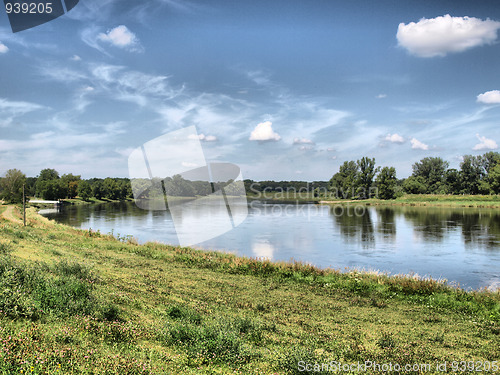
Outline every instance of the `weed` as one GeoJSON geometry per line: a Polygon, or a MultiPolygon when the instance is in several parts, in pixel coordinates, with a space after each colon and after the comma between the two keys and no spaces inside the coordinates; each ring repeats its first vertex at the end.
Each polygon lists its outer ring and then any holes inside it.
{"type": "Polygon", "coordinates": [[[391,333],[386,332],[385,331],[377,341],[376,345],[383,349],[388,348],[393,348],[396,346],[396,342],[391,333]]]}
{"type": "Polygon", "coordinates": [[[441,343],[440,344],[444,343],[445,333],[446,332],[440,332],[442,333],[436,332],[430,339],[431,342],[441,343]]]}
{"type": "Polygon", "coordinates": [[[8,254],[14,250],[13,246],[9,243],[4,242],[0,242],[0,255],[3,254],[3,255],[8,254]]]}

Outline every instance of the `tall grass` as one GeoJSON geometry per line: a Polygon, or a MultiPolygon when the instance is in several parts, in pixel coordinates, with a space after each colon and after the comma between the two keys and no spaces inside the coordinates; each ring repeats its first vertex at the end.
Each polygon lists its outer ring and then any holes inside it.
{"type": "Polygon", "coordinates": [[[390,276],[383,274],[367,273],[354,271],[348,272],[341,272],[337,270],[317,268],[311,265],[299,262],[274,262],[254,258],[238,257],[231,254],[202,251],[179,247],[174,250],[176,260],[184,263],[193,267],[202,267],[221,272],[250,275],[272,278],[279,282],[295,282],[321,286],[339,291],[344,291],[365,297],[380,298],[396,298],[414,303],[425,304],[438,308],[446,308],[465,314],[473,314],[482,318],[498,322],[500,321],[500,291],[495,292],[486,290],[467,292],[462,289],[448,285],[446,281],[407,275],[390,276]]]}
{"type": "Polygon", "coordinates": [[[96,279],[91,276],[92,272],[81,265],[70,265],[66,262],[58,263],[52,268],[43,263],[27,264],[3,255],[0,259],[0,309],[3,315],[13,318],[25,318],[35,321],[42,317],[51,315],[60,316],[68,316],[76,314],[91,314],[98,310],[99,306],[97,299],[93,294],[93,285],[96,279]]]}

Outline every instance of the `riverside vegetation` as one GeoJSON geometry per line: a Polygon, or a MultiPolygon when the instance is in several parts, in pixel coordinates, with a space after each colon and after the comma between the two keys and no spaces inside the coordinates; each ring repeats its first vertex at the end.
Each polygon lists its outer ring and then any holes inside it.
{"type": "Polygon", "coordinates": [[[235,374],[279,374],[300,373],[297,362],[320,363],[334,361],[349,363],[368,360],[380,363],[431,363],[447,361],[494,361],[500,359],[500,291],[466,291],[450,287],[439,281],[414,277],[319,269],[302,263],[280,263],[151,243],[140,245],[131,237],[75,229],[49,221],[30,209],[27,213],[27,226],[23,228],[19,207],[0,205],[0,374],[235,374]]]}

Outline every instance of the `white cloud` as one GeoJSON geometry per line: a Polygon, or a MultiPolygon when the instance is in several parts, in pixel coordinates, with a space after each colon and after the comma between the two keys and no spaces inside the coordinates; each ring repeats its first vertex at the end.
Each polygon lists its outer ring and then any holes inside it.
{"type": "Polygon", "coordinates": [[[73,55],[70,59],[70,60],[75,61],[80,61],[82,60],[81,57],[75,54],[76,55],[73,55]]]}
{"type": "Polygon", "coordinates": [[[281,138],[281,136],[272,130],[272,123],[269,121],[264,121],[266,122],[259,123],[251,133],[249,140],[254,141],[279,141],[281,138]]]}
{"type": "Polygon", "coordinates": [[[493,150],[498,148],[497,144],[494,140],[486,138],[487,137],[482,137],[478,134],[476,134],[476,136],[480,142],[480,143],[474,146],[472,150],[493,150]]]}
{"type": "Polygon", "coordinates": [[[199,134],[197,138],[195,135],[191,135],[187,138],[192,139],[198,139],[202,141],[208,142],[212,142],[217,141],[217,137],[213,135],[206,135],[202,133],[203,134],[199,134]]]}
{"type": "Polygon", "coordinates": [[[404,141],[405,141],[403,137],[396,133],[394,134],[388,134],[385,138],[385,140],[394,143],[404,143],[404,141]]]}
{"type": "Polygon", "coordinates": [[[380,94],[375,97],[378,99],[382,99],[387,97],[387,95],[385,94],[380,94]]]}
{"type": "Polygon", "coordinates": [[[0,98],[0,127],[10,126],[14,120],[18,117],[33,111],[39,110],[44,108],[43,106],[33,103],[21,101],[10,101],[6,99],[0,98]]]}
{"type": "Polygon", "coordinates": [[[421,142],[415,138],[412,138],[410,142],[411,142],[411,148],[414,149],[428,150],[429,148],[429,146],[421,142]]]}
{"type": "Polygon", "coordinates": [[[128,29],[125,25],[120,25],[110,30],[106,33],[99,33],[97,38],[102,41],[107,42],[117,47],[126,49],[132,51],[137,52],[142,50],[138,39],[135,34],[128,29]]]}
{"type": "Polygon", "coordinates": [[[212,135],[209,135],[205,136],[204,140],[207,142],[212,142],[217,140],[217,137],[212,135]]]}
{"type": "Polygon", "coordinates": [[[314,145],[315,144],[312,140],[305,138],[294,138],[293,144],[295,145],[302,144],[314,145]]]}
{"type": "Polygon", "coordinates": [[[500,91],[498,90],[491,90],[493,91],[488,91],[477,96],[477,102],[488,104],[500,104],[500,91]]]}
{"type": "Polygon", "coordinates": [[[0,43],[0,53],[7,53],[9,49],[8,47],[1,42],[0,43]]]}
{"type": "Polygon", "coordinates": [[[0,111],[5,110],[13,113],[14,114],[22,114],[43,108],[43,107],[37,104],[27,102],[19,101],[8,101],[10,100],[0,98],[0,111]]]}
{"type": "Polygon", "coordinates": [[[444,56],[449,53],[461,52],[471,48],[494,43],[497,38],[497,31],[500,27],[500,22],[494,21],[489,19],[483,20],[472,17],[453,17],[448,14],[430,19],[422,18],[418,23],[412,22],[408,24],[400,23],[398,27],[397,38],[399,45],[407,49],[410,53],[420,57],[427,57],[444,56]]]}

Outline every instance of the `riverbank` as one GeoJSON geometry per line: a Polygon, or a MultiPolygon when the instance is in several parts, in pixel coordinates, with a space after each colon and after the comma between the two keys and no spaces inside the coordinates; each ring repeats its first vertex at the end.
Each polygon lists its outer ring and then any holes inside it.
{"type": "Polygon", "coordinates": [[[400,206],[423,206],[446,207],[460,207],[483,208],[500,208],[500,196],[496,195],[456,195],[408,194],[398,198],[390,200],[374,199],[358,200],[320,199],[317,203],[324,204],[354,204],[377,205],[400,206]]]}
{"type": "Polygon", "coordinates": [[[464,207],[487,208],[500,208],[500,195],[449,195],[427,194],[406,194],[398,198],[389,200],[375,199],[339,199],[335,197],[321,196],[315,197],[313,193],[289,192],[265,192],[259,195],[253,194],[246,195],[249,200],[257,200],[278,203],[297,203],[340,204],[351,204],[401,206],[426,206],[449,207],[464,207]]]}
{"type": "Polygon", "coordinates": [[[27,214],[28,227],[22,227],[20,210],[12,206],[2,206],[0,212],[9,212],[9,218],[0,218],[0,311],[0,372],[9,373],[32,372],[38,374],[59,372],[66,374],[112,373],[117,374],[218,374],[222,373],[265,374],[303,373],[298,368],[298,361],[326,363],[332,361],[351,363],[370,361],[380,363],[431,363],[466,360],[491,361],[500,359],[500,292],[482,291],[466,292],[433,280],[321,269],[298,263],[277,263],[151,243],[139,245],[131,238],[117,239],[110,235],[75,229],[49,221],[30,209],[27,214]]]}

